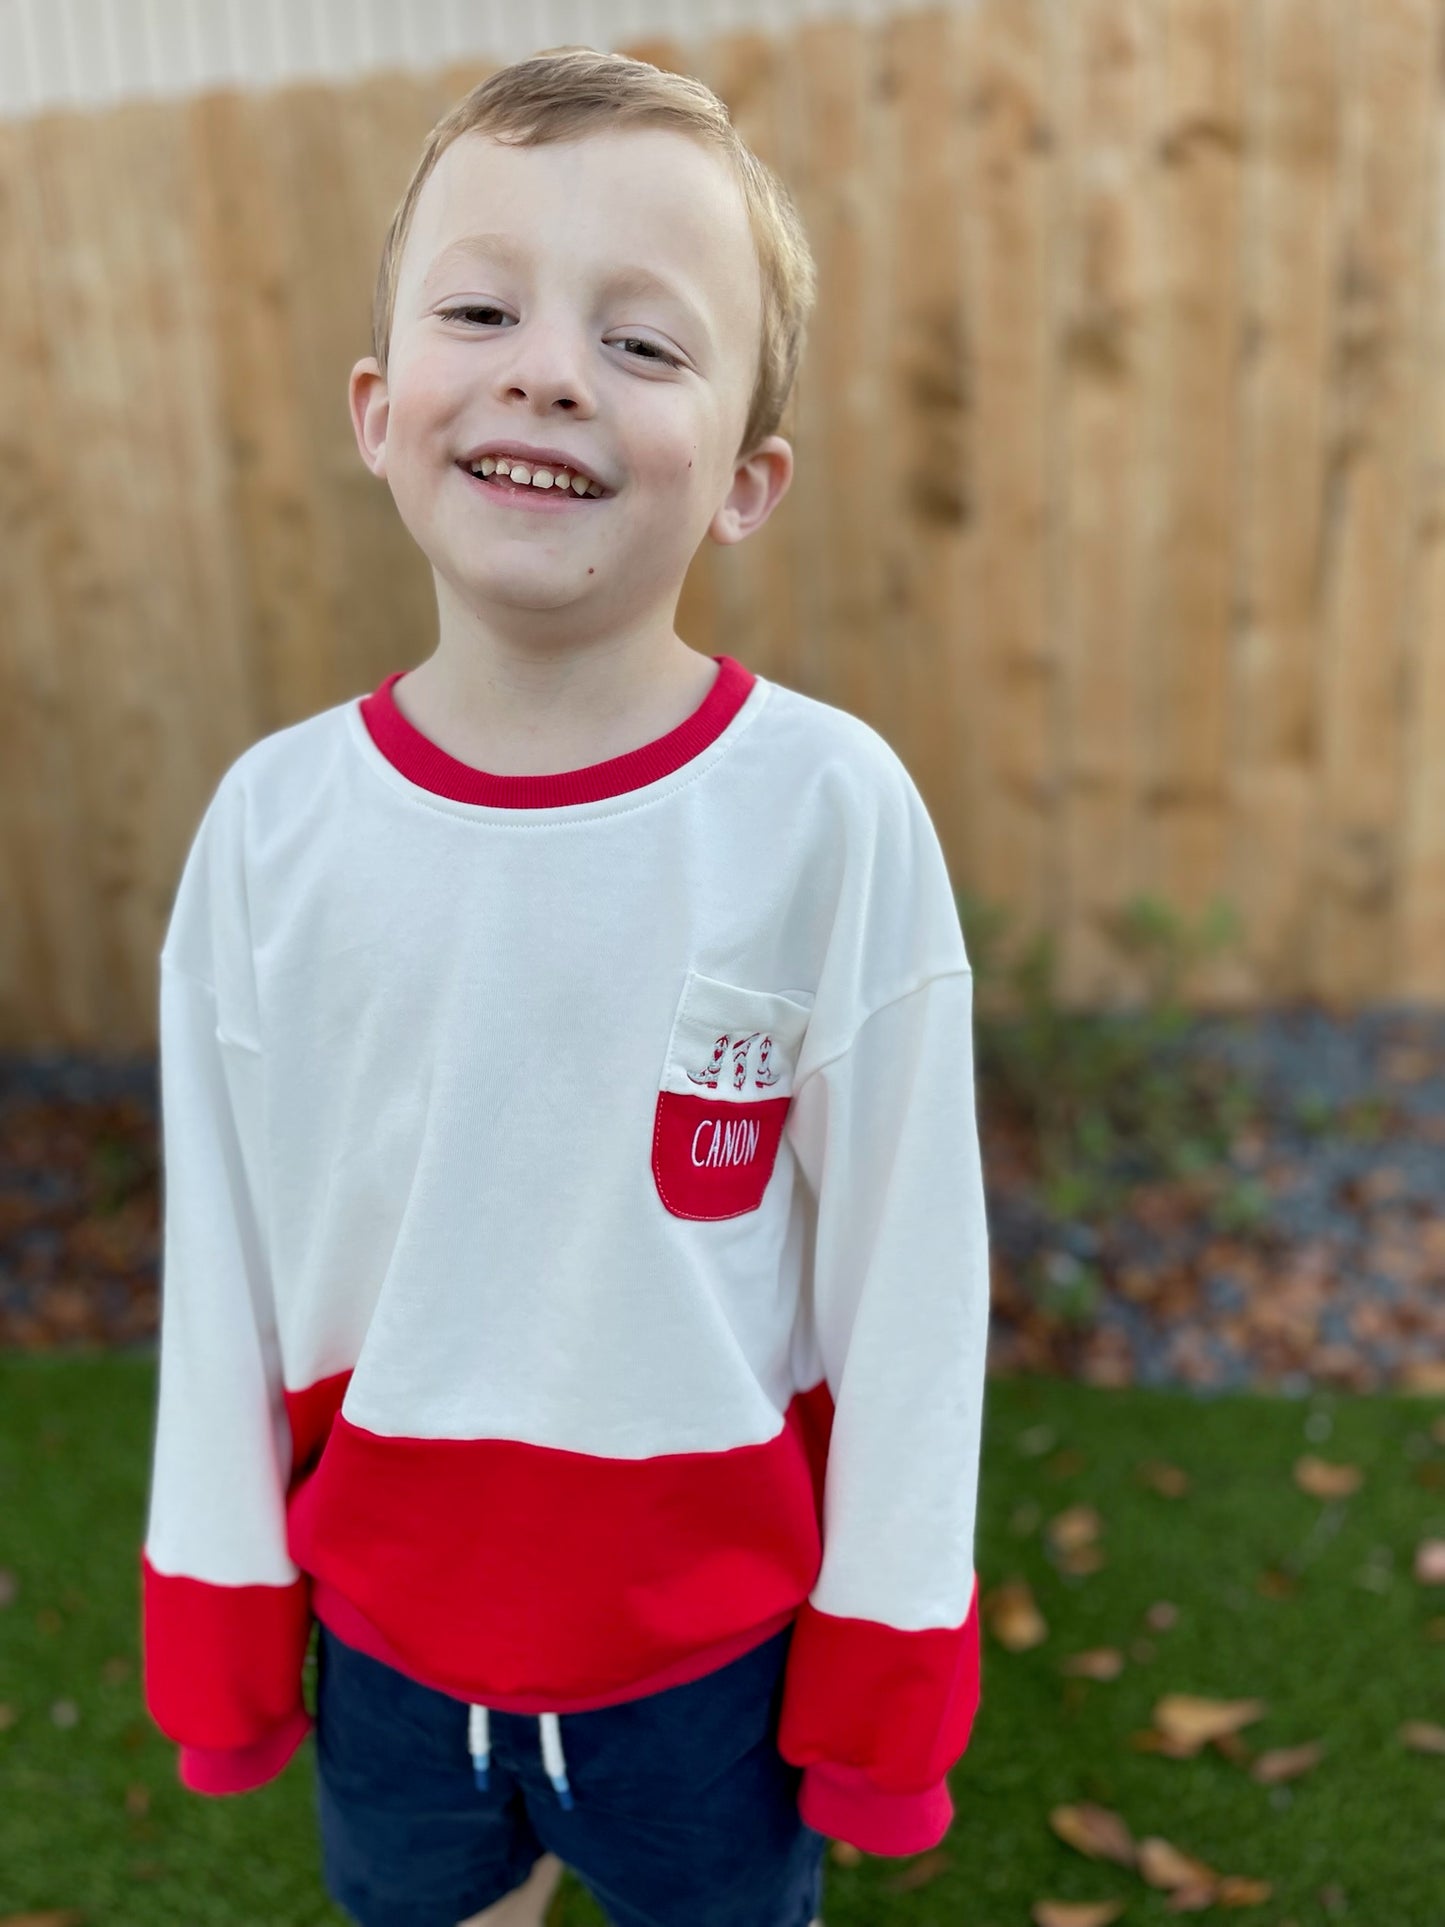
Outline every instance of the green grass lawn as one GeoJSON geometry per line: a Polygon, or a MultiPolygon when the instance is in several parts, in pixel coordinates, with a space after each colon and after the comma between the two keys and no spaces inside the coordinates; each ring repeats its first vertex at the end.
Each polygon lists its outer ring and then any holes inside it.
{"type": "MultiPolygon", "coordinates": [[[[1207,1918],[1281,1926],[1440,1927],[1445,1923],[1445,1755],[1409,1748],[1398,1735],[1404,1721],[1445,1723],[1445,1590],[1413,1576],[1416,1544],[1445,1536],[1445,1458],[1439,1400],[1322,1395],[1303,1401],[1097,1389],[1039,1378],[989,1381],[977,1564],[987,1590],[1015,1577],[1029,1583],[1048,1634],[1020,1652],[985,1636],[982,1705],[971,1746],[951,1777],[958,1818],[942,1847],[915,1859],[829,1858],[824,1896],[827,1927],[1020,1927],[1040,1901],[1119,1901],[1127,1923],[1166,1923],[1179,1915],[1135,1870],[1075,1852],[1049,1826],[1054,1808],[1089,1801],[1118,1812],[1137,1841],[1156,1835],[1222,1873],[1270,1883],[1268,1900],[1208,1910],[1207,1918]],[[1265,1703],[1233,1758],[1210,1744],[1192,1758],[1170,1758],[1137,1743],[1166,1692],[1265,1703]],[[1101,1564],[1072,1574],[1050,1547],[1048,1521],[1076,1504],[1098,1509],[1101,1564]],[[1360,1489],[1344,1500],[1313,1499],[1294,1484],[1293,1465],[1304,1452],[1359,1467],[1360,1489]],[[1302,1777],[1271,1786],[1251,1776],[1249,1756],[1312,1741],[1324,1754],[1302,1777]],[[1108,1646],[1123,1654],[1122,1670],[1107,1682],[1065,1674],[1068,1655],[1108,1646]],[[1139,1471],[1159,1459],[1188,1474],[1188,1491],[1165,1497],[1139,1471]],[[1178,1608],[1172,1627],[1151,1631],[1145,1614],[1161,1600],[1178,1608]]],[[[151,1361],[91,1354],[0,1358],[0,1568],[14,1575],[14,1597],[0,1609],[0,1884],[0,1916],[63,1909],[53,1927],[206,1927],[210,1922],[305,1927],[345,1921],[322,1890],[313,1817],[311,1740],[272,1785],[240,1798],[205,1799],[178,1785],[173,1746],[152,1726],[139,1698],[137,1555],[143,1528],[155,1379],[151,1361]]],[[[563,1927],[596,1927],[603,1917],[569,1873],[551,1915],[563,1927]]]]}

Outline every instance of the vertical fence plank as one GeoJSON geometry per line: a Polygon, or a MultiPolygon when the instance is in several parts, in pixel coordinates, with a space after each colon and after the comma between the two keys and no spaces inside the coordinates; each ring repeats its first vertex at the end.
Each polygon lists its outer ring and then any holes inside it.
{"type": "MultiPolygon", "coordinates": [[[[887,692],[873,718],[906,760],[950,850],[966,819],[959,721],[967,704],[961,653],[956,646],[966,514],[966,408],[961,251],[948,243],[959,195],[961,75],[949,11],[933,8],[889,17],[881,27],[879,119],[889,127],[878,143],[886,160],[888,220],[896,264],[885,327],[892,507],[883,524],[888,591],[886,626],[876,641],[887,692]]],[[[956,889],[965,878],[956,856],[951,868],[956,889]]]]}
{"type": "MultiPolygon", "coordinates": [[[[278,89],[258,103],[266,146],[286,191],[277,201],[277,264],[284,286],[308,291],[289,308],[287,334],[301,458],[293,481],[309,533],[317,620],[291,663],[287,713],[299,715],[320,710],[345,686],[355,660],[354,637],[367,631],[376,602],[373,563],[363,546],[365,523],[349,513],[362,484],[379,486],[361,461],[350,419],[347,394],[350,369],[369,349],[371,296],[375,265],[368,219],[360,206],[338,89],[310,81],[278,89]]],[[[405,654],[427,644],[428,637],[397,638],[405,654]]]]}
{"type": "MultiPolygon", "coordinates": [[[[838,384],[837,332],[857,327],[857,193],[852,173],[861,144],[852,115],[842,45],[857,51],[857,32],[834,21],[804,21],[793,36],[788,63],[789,108],[796,127],[790,183],[817,268],[817,297],[798,379],[794,412],[794,523],[802,529],[803,559],[798,595],[798,635],[784,679],[820,701],[838,686],[840,577],[855,558],[838,537],[832,513],[838,481],[838,431],[855,392],[838,384]]],[[[843,481],[859,500],[871,485],[865,472],[855,472],[843,481]]]]}
{"type": "Polygon", "coordinates": [[[1248,995],[1277,998],[1312,981],[1309,945],[1315,847],[1313,824],[1320,757],[1317,668],[1325,437],[1336,214],[1345,77],[1340,5],[1334,0],[1280,0],[1249,15],[1243,335],[1239,371],[1240,456],[1235,481],[1239,535],[1239,633],[1231,708],[1228,896],[1241,915],[1248,995]]]}
{"type": "Polygon", "coordinates": [[[305,713],[311,668],[327,613],[323,561],[311,497],[306,485],[305,417],[292,347],[291,311],[321,297],[309,277],[297,286],[286,273],[281,206],[287,188],[277,174],[268,132],[271,109],[262,93],[217,92],[190,103],[192,147],[197,175],[197,243],[208,297],[206,321],[214,346],[221,432],[230,479],[239,602],[247,639],[246,681],[227,693],[249,712],[251,736],[262,736],[305,713]]]}
{"type": "Polygon", "coordinates": [[[1053,8],[1060,104],[1058,257],[1050,298],[1057,327],[1056,488],[1052,622],[1058,634],[1060,682],[1055,753],[1059,772],[1057,935],[1062,993],[1074,1004],[1105,1004],[1141,987],[1126,978],[1117,937],[1117,917],[1140,889],[1148,642],[1139,620],[1138,595],[1146,391],[1141,336],[1149,314],[1151,254],[1146,230],[1150,68],[1140,0],[1089,0],[1053,8]]]}
{"type": "Polygon", "coordinates": [[[43,427],[65,462],[61,536],[52,552],[62,695],[57,724],[72,733],[72,790],[56,810],[78,812],[83,830],[74,852],[88,884],[84,913],[67,933],[79,974],[66,985],[77,995],[64,1018],[68,1039],[125,1040],[153,1021],[156,918],[146,887],[145,825],[151,820],[161,755],[150,689],[159,669],[149,650],[152,574],[161,520],[155,513],[158,451],[137,396],[126,328],[144,308],[147,260],[120,243],[124,200],[131,190],[125,167],[122,108],[104,116],[63,110],[34,122],[32,150],[41,205],[42,238],[35,265],[39,303],[54,349],[53,413],[43,427]]]}
{"type": "MultiPolygon", "coordinates": [[[[1156,153],[1159,219],[1154,244],[1161,282],[1160,361],[1154,404],[1159,410],[1164,492],[1150,567],[1147,623],[1154,668],[1147,876],[1151,890],[1193,921],[1226,885],[1228,744],[1227,721],[1233,634],[1237,451],[1234,402],[1239,323],[1240,171],[1242,140],[1242,15],[1239,0],[1170,0],[1160,19],[1158,87],[1162,105],[1156,153]]],[[[1211,992],[1219,987],[1207,975],[1199,980],[1211,992]]]]}
{"type": "Polygon", "coordinates": [[[973,361],[968,379],[977,395],[976,474],[977,567],[972,571],[975,675],[970,699],[983,722],[966,779],[969,811],[978,828],[969,886],[1012,916],[1011,950],[1051,928],[1056,892],[1054,708],[1058,665],[1049,620],[1046,555],[1055,482],[1049,471],[1050,368],[1047,295],[1052,186],[1048,17],[1044,0],[981,0],[969,15],[970,124],[962,189],[973,361]]]}
{"type": "MultiPolygon", "coordinates": [[[[1414,458],[1415,506],[1409,533],[1414,550],[1406,621],[1409,673],[1404,692],[1406,723],[1402,778],[1405,795],[1400,832],[1399,886],[1396,893],[1394,994],[1422,1002],[1438,1001],[1445,953],[1445,119],[1436,111],[1430,128],[1422,240],[1426,277],[1418,371],[1418,443],[1414,458]]],[[[1445,0],[1434,0],[1435,52],[1429,63],[1432,72],[1445,71],[1445,0]]]]}
{"type": "Polygon", "coordinates": [[[824,487],[808,504],[814,542],[805,610],[815,632],[805,657],[798,657],[799,681],[810,694],[849,708],[865,706],[871,689],[881,603],[879,552],[872,538],[886,491],[879,433],[882,411],[875,351],[875,316],[888,287],[874,259],[877,201],[866,186],[872,148],[868,99],[870,47],[861,27],[851,20],[812,20],[799,27],[798,113],[807,130],[812,159],[799,199],[818,269],[818,300],[802,380],[799,417],[810,421],[807,450],[824,487]]]}
{"type": "Polygon", "coordinates": [[[69,509],[65,470],[71,457],[58,438],[54,331],[38,272],[43,247],[53,239],[42,226],[35,121],[0,123],[0,443],[0,605],[5,611],[0,663],[0,846],[5,909],[0,918],[0,1035],[13,1046],[35,1040],[91,1035],[87,957],[74,935],[83,926],[92,893],[86,808],[77,776],[70,660],[56,642],[63,629],[56,582],[69,509]]]}
{"type": "MultiPolygon", "coordinates": [[[[186,116],[170,101],[143,98],[122,104],[103,120],[113,178],[126,184],[114,197],[106,227],[113,321],[120,347],[128,409],[129,454],[125,482],[134,536],[150,552],[135,594],[118,613],[118,643],[136,681],[131,703],[145,724],[147,778],[124,801],[136,814],[132,843],[143,930],[163,930],[179,867],[219,771],[251,741],[246,637],[238,607],[236,557],[230,534],[227,473],[215,404],[215,369],[208,300],[198,261],[186,116]],[[165,566],[151,560],[164,541],[165,566]]],[[[147,1014],[156,1000],[155,956],[141,959],[137,995],[147,1014]]]]}
{"type": "Polygon", "coordinates": [[[1318,806],[1322,840],[1311,954],[1317,993],[1340,1005],[1375,998],[1392,979],[1398,824],[1402,801],[1404,624],[1410,600],[1406,576],[1418,558],[1409,530],[1415,491],[1417,352],[1427,271],[1421,243],[1432,107],[1438,85],[1431,0],[1354,0],[1349,70],[1353,80],[1338,277],[1336,400],[1340,409],[1327,479],[1323,629],[1324,758],[1318,806]]]}

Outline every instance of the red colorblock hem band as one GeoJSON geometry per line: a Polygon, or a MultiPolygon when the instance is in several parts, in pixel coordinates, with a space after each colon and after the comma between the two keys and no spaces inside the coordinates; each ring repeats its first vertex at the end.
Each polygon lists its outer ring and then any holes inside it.
{"type": "MultiPolygon", "coordinates": [[[[489,1709],[533,1717],[545,1711],[575,1713],[619,1705],[708,1675],[772,1638],[796,1617],[796,1608],[780,1611],[760,1627],[755,1625],[625,1688],[599,1695],[542,1697],[487,1693],[485,1702],[489,1709]]],[[[329,1583],[318,1579],[313,1586],[312,1607],[315,1615],[338,1639],[432,1690],[460,1697],[455,1686],[446,1686],[420,1675],[353,1603],[329,1583]]]]}
{"type": "Polygon", "coordinates": [[[572,770],[536,775],[502,775],[478,769],[443,750],[405,716],[394,698],[394,686],[408,671],[393,671],[359,704],[361,716],[377,748],[403,776],[419,786],[456,801],[506,807],[539,808],[602,800],[656,782],[694,759],[726,729],[751,692],[757,677],[738,660],[725,655],[713,657],[719,671],[698,707],[671,731],[624,754],[572,770]]]}
{"type": "Polygon", "coordinates": [[[231,1749],[209,1749],[182,1745],[178,1752],[178,1778],[189,1790],[208,1795],[225,1795],[255,1790],[279,1775],[312,1729],[313,1721],[304,1708],[298,1708],[277,1730],[255,1743],[231,1749]]]}
{"type": "Polygon", "coordinates": [[[861,1769],[830,1763],[817,1763],[804,1767],[798,1802],[801,1820],[827,1837],[843,1840],[864,1852],[887,1856],[907,1856],[935,1847],[947,1833],[955,1812],[946,1779],[918,1794],[893,1794],[878,1789],[861,1769]]]}

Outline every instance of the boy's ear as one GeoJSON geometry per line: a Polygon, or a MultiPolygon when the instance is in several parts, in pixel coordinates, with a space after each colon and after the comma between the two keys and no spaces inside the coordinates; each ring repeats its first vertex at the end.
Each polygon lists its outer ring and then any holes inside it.
{"type": "Polygon", "coordinates": [[[793,473],[793,453],[789,441],[775,434],[762,440],[747,458],[736,465],[731,488],[706,531],[719,545],[737,543],[760,528],[789,488],[793,473]]]}
{"type": "Polygon", "coordinates": [[[356,363],[351,372],[349,383],[349,406],[355,434],[362,457],[370,471],[377,477],[385,478],[385,445],[389,400],[385,378],[375,357],[367,356],[356,363]]]}

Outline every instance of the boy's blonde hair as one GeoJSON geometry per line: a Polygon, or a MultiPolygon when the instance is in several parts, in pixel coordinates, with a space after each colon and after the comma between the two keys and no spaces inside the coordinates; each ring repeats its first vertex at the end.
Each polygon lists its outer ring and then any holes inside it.
{"type": "Polygon", "coordinates": [[[459,136],[474,131],[524,147],[571,139],[596,131],[651,125],[676,129],[716,152],[728,163],[742,191],[761,271],[762,321],[759,361],[738,458],[778,431],[793,388],[816,292],[816,268],[801,219],[786,187],[737,135],[724,102],[700,81],[615,52],[571,45],[549,49],[500,69],[466,94],[432,129],[385,238],[373,301],[373,353],[385,376],[400,260],[418,197],[441,153],[459,136]]]}

